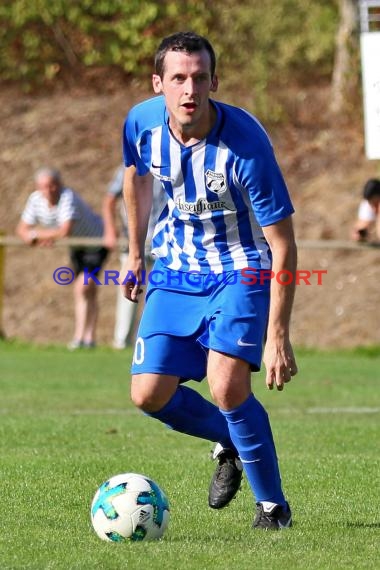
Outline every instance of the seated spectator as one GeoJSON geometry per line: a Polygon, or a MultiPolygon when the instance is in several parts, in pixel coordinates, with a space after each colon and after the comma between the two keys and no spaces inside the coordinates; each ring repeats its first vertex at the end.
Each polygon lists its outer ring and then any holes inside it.
{"type": "MultiPolygon", "coordinates": [[[[16,230],[17,235],[27,244],[31,246],[51,246],[55,240],[67,237],[103,237],[103,222],[101,216],[93,212],[91,208],[70,188],[64,186],[59,172],[51,168],[40,168],[35,175],[35,181],[36,189],[29,197],[16,230]]],[[[68,348],[72,350],[82,347],[95,347],[95,334],[98,311],[96,283],[92,279],[86,284],[84,279],[78,278],[85,268],[90,272],[97,268],[101,268],[109,251],[103,247],[86,247],[70,247],[70,258],[75,277],[74,284],[75,324],[73,340],[69,343],[68,348]]]]}
{"type": "Polygon", "coordinates": [[[359,205],[358,214],[358,218],[353,229],[352,238],[357,241],[368,241],[371,237],[371,233],[375,235],[375,240],[380,240],[380,179],[369,179],[366,183],[363,189],[363,198],[359,205]]]}

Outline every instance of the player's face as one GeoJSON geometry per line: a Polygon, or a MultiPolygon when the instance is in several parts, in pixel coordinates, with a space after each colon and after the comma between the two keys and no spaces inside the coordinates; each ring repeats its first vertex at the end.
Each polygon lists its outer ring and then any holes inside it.
{"type": "Polygon", "coordinates": [[[191,53],[170,51],[166,53],[164,64],[164,71],[162,79],[157,75],[153,75],[153,86],[155,93],[164,93],[166,104],[169,115],[169,123],[175,134],[186,134],[192,137],[203,138],[207,133],[211,125],[211,107],[209,101],[209,93],[217,91],[217,76],[211,77],[210,64],[210,57],[206,49],[198,52],[191,53]]]}

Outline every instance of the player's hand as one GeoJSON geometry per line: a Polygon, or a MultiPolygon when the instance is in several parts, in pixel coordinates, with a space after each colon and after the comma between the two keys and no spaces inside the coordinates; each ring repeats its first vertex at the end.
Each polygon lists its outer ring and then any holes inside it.
{"type": "Polygon", "coordinates": [[[291,344],[288,340],[284,341],[275,341],[267,340],[264,352],[263,360],[266,367],[266,385],[271,391],[275,386],[279,391],[283,390],[285,384],[290,382],[291,378],[297,374],[298,370],[291,344]]]}
{"type": "Polygon", "coordinates": [[[119,282],[123,292],[124,297],[130,301],[136,303],[139,301],[139,296],[143,291],[143,286],[145,283],[145,265],[143,260],[131,260],[129,256],[126,264],[120,274],[119,282]]]}

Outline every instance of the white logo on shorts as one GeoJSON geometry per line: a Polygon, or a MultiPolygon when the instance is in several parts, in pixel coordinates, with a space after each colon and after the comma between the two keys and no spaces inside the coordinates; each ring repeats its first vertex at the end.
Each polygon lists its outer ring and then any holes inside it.
{"type": "Polygon", "coordinates": [[[249,346],[253,347],[258,345],[255,343],[250,343],[244,342],[240,337],[237,342],[238,346],[245,347],[249,346]]]}
{"type": "Polygon", "coordinates": [[[133,358],[133,363],[139,365],[143,363],[145,356],[145,348],[144,341],[142,337],[138,337],[135,344],[135,348],[133,358]]]}

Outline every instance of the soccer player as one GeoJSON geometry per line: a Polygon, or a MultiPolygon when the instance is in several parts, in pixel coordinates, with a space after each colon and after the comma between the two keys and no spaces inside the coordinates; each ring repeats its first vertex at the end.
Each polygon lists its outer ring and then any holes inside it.
{"type": "Polygon", "coordinates": [[[218,88],[214,50],[207,39],[190,32],[180,32],[163,39],[156,54],[152,88],[158,96],[138,104],[129,113],[124,124],[124,195],[128,212],[129,244],[128,270],[124,276],[124,295],[136,303],[144,280],[144,243],[152,200],[152,178],[160,180],[169,200],[157,224],[153,241],[153,251],[157,257],[147,291],[146,301],[136,341],[132,369],[131,398],[136,406],[174,430],[218,443],[213,454],[218,464],[209,489],[209,506],[216,509],[227,506],[240,487],[243,468],[256,502],[256,514],[252,526],[263,529],[278,529],[291,526],[291,511],[283,492],[276,452],[267,413],[252,393],[250,372],[259,370],[262,357],[262,344],[265,336],[266,385],[281,391],[298,371],[289,337],[289,324],[295,287],[282,285],[282,277],[296,269],[296,250],[291,217],[294,211],[268,136],[258,121],[245,110],[213,100],[209,94],[218,88]],[[213,404],[183,383],[188,379],[201,380],[207,375],[213,404]]]}

